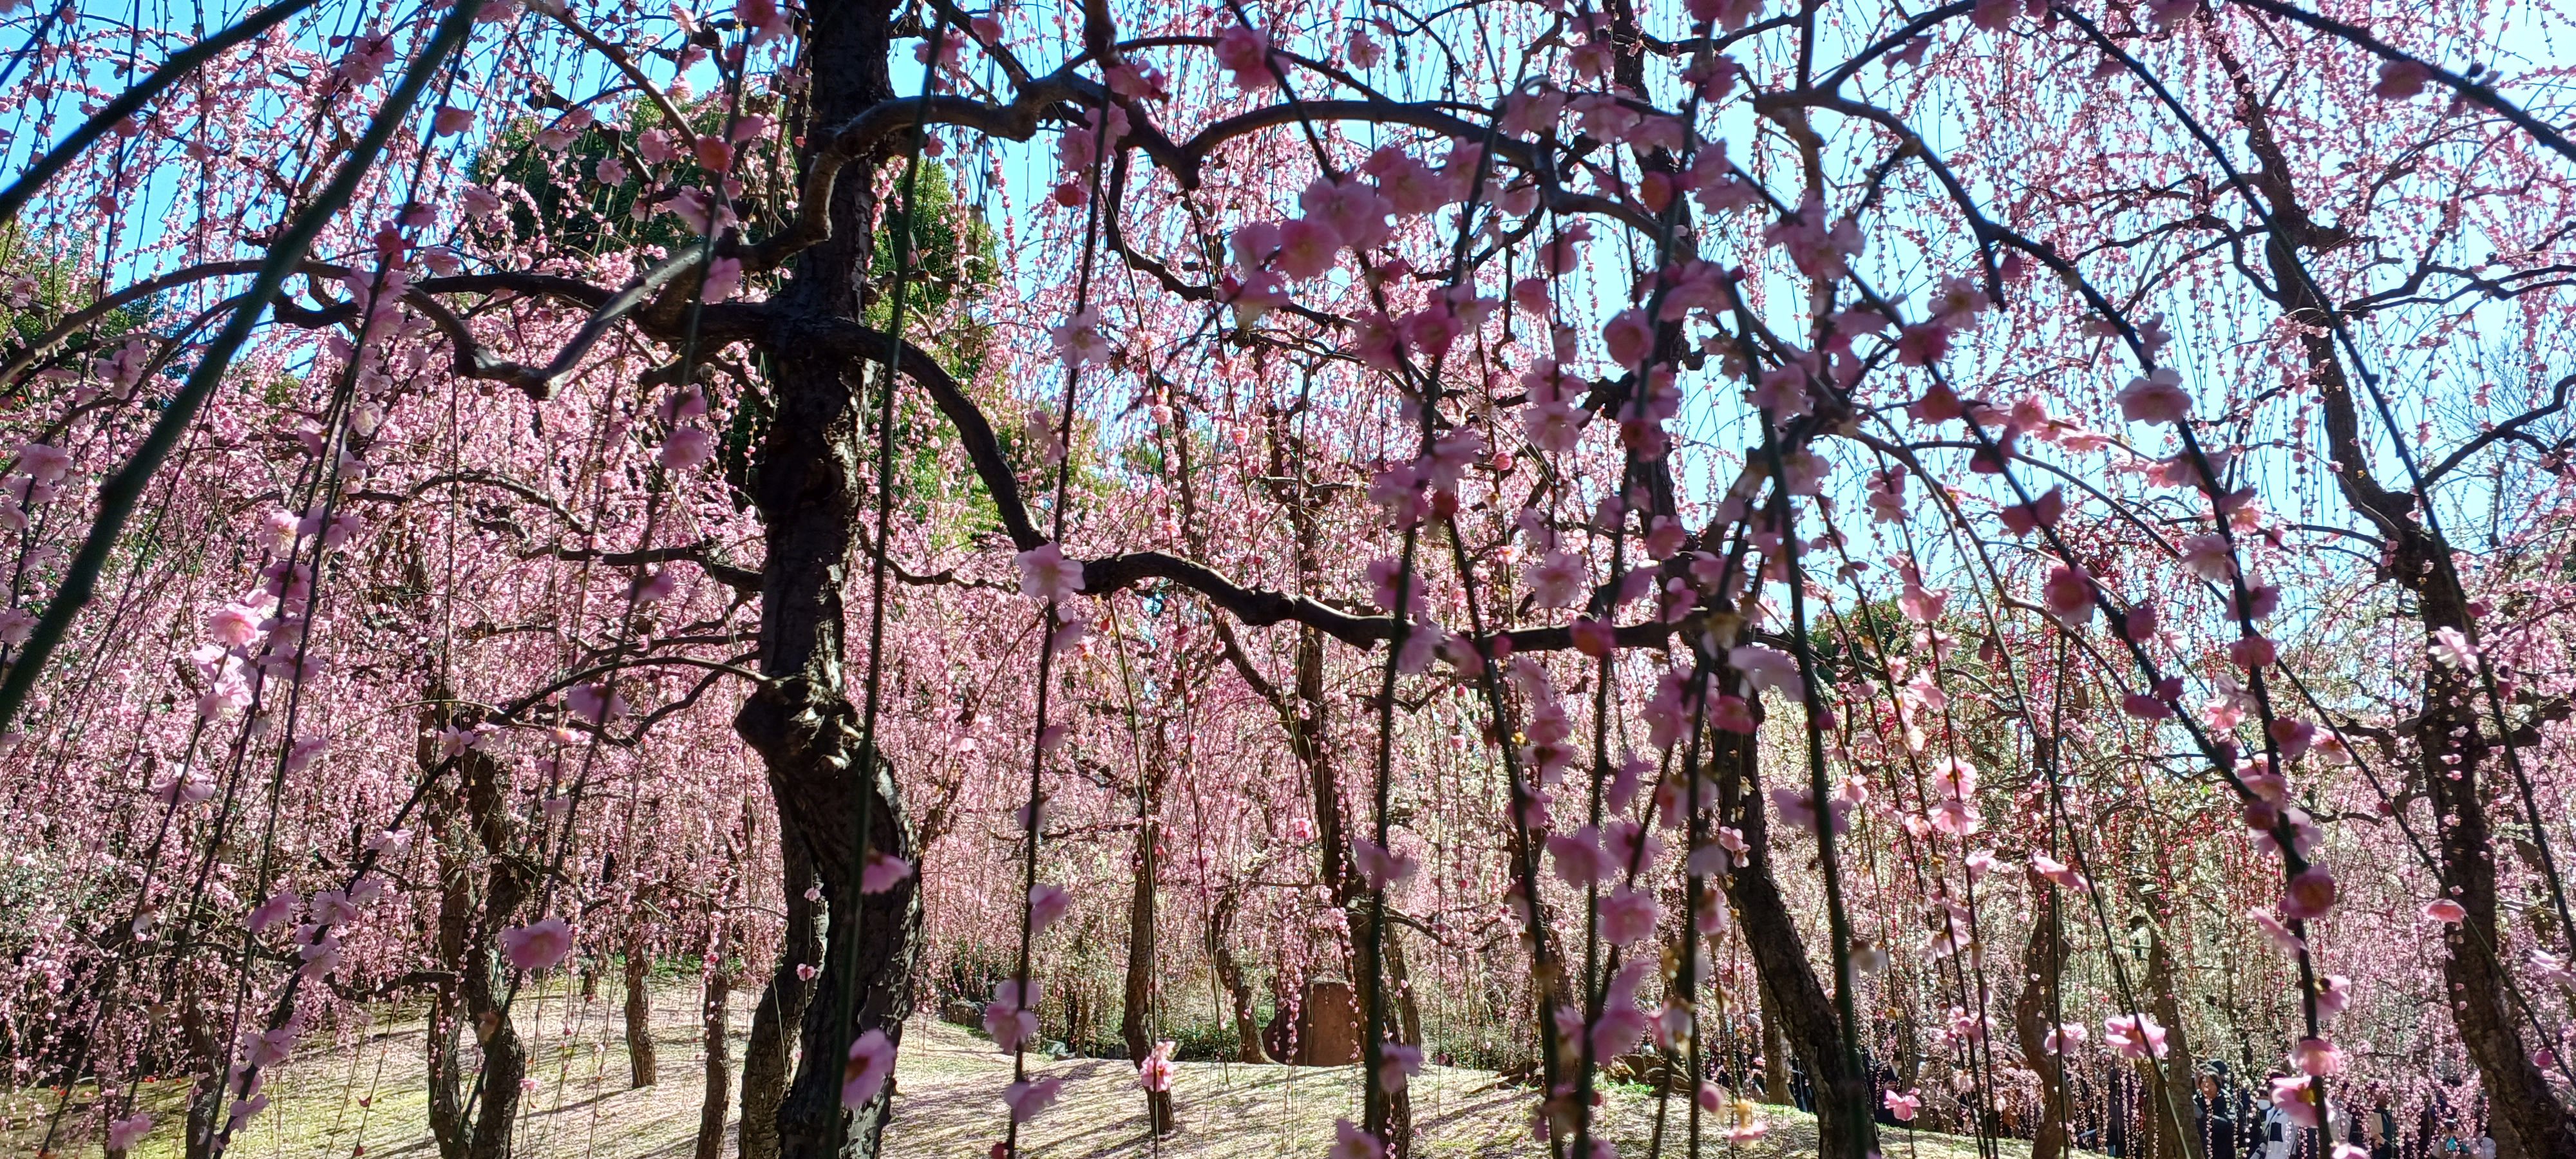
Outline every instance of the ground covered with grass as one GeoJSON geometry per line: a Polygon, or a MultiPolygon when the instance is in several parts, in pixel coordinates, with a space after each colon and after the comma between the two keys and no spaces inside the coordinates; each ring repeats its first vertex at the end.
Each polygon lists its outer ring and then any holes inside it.
{"type": "MultiPolygon", "coordinates": [[[[1066,1080],[1060,1102],[1022,1132],[1022,1153],[1030,1159],[1159,1156],[1169,1159],[1317,1159],[1331,1146],[1336,1119],[1358,1115],[1358,1067],[1302,1068],[1199,1062],[1177,1063],[1174,1091],[1180,1130],[1157,1143],[1148,1137],[1142,1094],[1123,1060],[1030,1057],[1032,1075],[1066,1080]]],[[[619,999],[605,985],[595,998],[557,991],[522,1009],[538,1086],[525,1101],[514,1151],[522,1159],[674,1159],[692,1154],[700,1115],[705,1060],[694,990],[659,992],[654,1003],[659,1082],[632,1089],[619,999]]],[[[241,1159],[380,1159],[438,1154],[428,1128],[422,1023],[416,1011],[385,1010],[374,1024],[297,1055],[269,1085],[273,1105],[239,1135],[231,1154],[241,1159]]],[[[976,1159],[998,1138],[1004,1121],[998,1094],[1010,1080],[1012,1060],[977,1032],[924,1019],[907,1029],[898,1064],[898,1095],[887,1150],[892,1159],[976,1159]]],[[[1545,1154],[1526,1129],[1530,1091],[1500,1083],[1492,1072],[1431,1066],[1413,1081],[1418,1154],[1433,1159],[1521,1159],[1545,1154]]],[[[1731,1147],[1712,1122],[1702,1154],[1753,1157],[1813,1154],[1814,1121],[1788,1108],[1763,1107],[1764,1137],[1731,1147]]],[[[36,1155],[62,1096],[51,1089],[0,1094],[0,1153],[36,1155]]],[[[1622,1155],[1645,1155],[1657,1102],[1644,1087],[1615,1087],[1606,1096],[1604,1120],[1622,1155]]],[[[176,1159],[185,1082],[151,1082],[140,1096],[157,1125],[134,1159],[176,1159]]],[[[101,1153],[85,1106],[96,1092],[77,1089],[51,1150],[64,1158],[101,1153]]],[[[1886,1139],[1886,1154],[1924,1159],[1971,1159],[1972,1139],[1897,1133],[1886,1139]]],[[[738,1069],[750,1013],[738,1002],[728,1052],[738,1069]]],[[[1679,1132],[1683,1106],[1675,1100],[1670,1129],[1679,1132]]],[[[2006,1142],[2005,1156],[2026,1155],[2026,1145],[2006,1142]]],[[[734,1154],[730,1122],[723,1154],[734,1154]]],[[[1683,1154],[1675,1138],[1664,1153],[1683,1154]]]]}

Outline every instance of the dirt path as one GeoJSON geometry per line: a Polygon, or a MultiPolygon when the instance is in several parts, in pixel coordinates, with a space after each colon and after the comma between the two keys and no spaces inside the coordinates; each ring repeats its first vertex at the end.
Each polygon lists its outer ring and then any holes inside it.
{"type": "MultiPolygon", "coordinates": [[[[1110,1156],[1199,1159],[1319,1159],[1333,1142],[1335,1119],[1358,1116],[1357,1068],[1298,1068],[1197,1062],[1177,1064],[1174,1092],[1180,1131],[1157,1146],[1146,1137],[1143,1101],[1128,1063],[1112,1060],[1033,1058],[1032,1074],[1066,1079],[1060,1102],[1023,1131],[1022,1154],[1030,1159],[1103,1159],[1110,1156]]],[[[530,1044],[536,1089],[528,1093],[518,1130],[517,1159],[684,1159],[692,1153],[703,1094],[704,1063],[693,988],[660,990],[654,1004],[659,1083],[631,1090],[619,997],[605,984],[593,1000],[555,990],[521,1002],[519,1023],[530,1044]]],[[[427,1124],[421,1022],[389,1014],[378,1026],[330,1047],[313,1046],[288,1063],[269,1087],[273,1105],[240,1134],[230,1154],[238,1159],[436,1159],[427,1124]]],[[[1011,1060],[980,1035],[952,1025],[920,1020],[908,1027],[898,1064],[899,1096],[887,1148],[889,1159],[981,1159],[1005,1124],[998,1092],[1011,1080],[1011,1060]]],[[[1413,1082],[1419,1154],[1427,1159],[1536,1159],[1546,1153],[1527,1133],[1528,1091],[1497,1086],[1491,1073],[1428,1066],[1413,1082]]],[[[1765,1107],[1766,1137],[1731,1149],[1711,1123],[1702,1154],[1751,1158],[1814,1153],[1813,1121],[1789,1109],[1765,1107]]],[[[58,1095],[38,1091],[0,1093],[0,1155],[34,1155],[58,1095]]],[[[1641,1087],[1609,1091],[1602,1118],[1623,1156],[1645,1156],[1656,1105],[1641,1087]]],[[[135,1159],[177,1159],[182,1081],[149,1084],[141,1098],[158,1122],[135,1159]]],[[[1884,1140],[1887,1159],[1975,1159],[1971,1139],[1897,1133],[1884,1140]]],[[[101,1144],[89,1132],[80,1092],[56,1156],[98,1156],[101,1144]]],[[[736,1002],[729,1050],[737,1077],[750,1009],[736,1002]]],[[[2027,1155],[2026,1144],[2006,1143],[2006,1159],[2027,1155]]],[[[1672,1121],[1678,1133],[1683,1107],[1675,1102],[1672,1121]]],[[[730,1121],[723,1155],[734,1155],[730,1121]]],[[[1664,1153],[1682,1154],[1676,1138],[1664,1153]]]]}

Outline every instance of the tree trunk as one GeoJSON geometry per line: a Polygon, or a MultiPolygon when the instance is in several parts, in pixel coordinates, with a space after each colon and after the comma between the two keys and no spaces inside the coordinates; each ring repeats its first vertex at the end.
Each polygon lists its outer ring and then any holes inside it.
{"type": "MultiPolygon", "coordinates": [[[[870,1159],[877,1154],[891,1090],[853,1112],[841,1104],[842,1063],[856,1034],[878,1029],[897,1045],[911,1009],[910,981],[922,911],[915,882],[908,877],[881,894],[858,893],[856,826],[859,790],[833,794],[812,780],[782,778],[778,768],[802,762],[772,758],[772,779],[778,800],[803,802],[802,812],[781,811],[782,837],[806,844],[822,882],[828,915],[823,965],[800,1023],[798,1066],[777,1113],[779,1148],[782,1159],[870,1159]]],[[[869,849],[907,859],[914,848],[890,768],[875,763],[869,849]]],[[[749,717],[771,693],[765,690],[744,713],[749,717]]]]}
{"type": "MultiPolygon", "coordinates": [[[[516,857],[507,768],[480,750],[468,749],[455,759],[458,811],[480,848],[484,870],[481,897],[474,896],[470,860],[458,841],[440,835],[441,900],[438,935],[440,955],[457,979],[440,987],[433,1001],[427,1038],[428,1118],[443,1159],[503,1159],[508,1156],[527,1060],[504,999],[508,981],[496,934],[514,919],[526,899],[532,871],[516,857]],[[465,1093],[462,1033],[472,1032],[482,1056],[471,1094],[465,1093]]],[[[430,740],[423,739],[418,757],[423,769],[436,764],[430,740]]],[[[439,713],[431,717],[425,738],[454,721],[439,713]]],[[[446,704],[445,690],[433,690],[432,702],[446,704]]]]}
{"type": "MultiPolygon", "coordinates": [[[[1350,957],[1354,996],[1363,1035],[1369,1034],[1368,1015],[1373,1000],[1379,1013],[1378,1035],[1409,1043],[1417,1041],[1408,1031],[1399,977],[1401,953],[1394,923],[1389,922],[1378,941],[1385,951],[1385,962],[1376,961],[1370,953],[1371,929],[1374,919],[1369,896],[1354,873],[1347,883],[1355,891],[1346,906],[1351,942],[1350,957]]],[[[1389,1159],[1398,1159],[1411,1154],[1412,1130],[1410,1088],[1387,1093],[1386,1143],[1389,1159]]]]}
{"type": "MultiPolygon", "coordinates": [[[[1372,921],[1368,890],[1349,864],[1350,837],[1339,791],[1337,774],[1326,740],[1328,736],[1322,634],[1310,626],[1300,630],[1296,672],[1296,697],[1282,713],[1293,751],[1306,766],[1316,822],[1320,877],[1343,909],[1349,938],[1348,971],[1363,1024],[1373,1007],[1402,1037],[1407,1020],[1381,990],[1390,979],[1369,951],[1372,921]]],[[[1410,1155],[1410,1090],[1389,1094],[1386,1146],[1391,1159],[1410,1155]]],[[[1400,953],[1390,928],[1384,940],[1393,958],[1400,953]]],[[[1301,545],[1312,532],[1310,519],[1300,523],[1301,545]]]]}
{"type": "MultiPolygon", "coordinates": [[[[888,1107],[885,1095],[854,1111],[841,1105],[840,1090],[847,1047],[860,1033],[877,1029],[898,1043],[910,1008],[909,980],[921,921],[917,881],[909,876],[881,894],[859,894],[862,849],[908,859],[914,855],[912,831],[889,768],[880,754],[862,751],[860,711],[845,697],[844,575],[867,573],[853,549],[868,445],[856,390],[870,376],[845,357],[805,338],[807,326],[863,319],[876,225],[875,158],[859,158],[839,175],[827,208],[830,236],[796,256],[790,277],[772,301],[779,314],[764,342],[771,409],[750,487],[762,519],[767,553],[762,576],[759,669],[771,682],[754,691],[736,715],[735,730],[761,755],[779,817],[781,846],[800,845],[821,885],[829,918],[821,974],[801,1021],[799,1066],[777,1113],[781,1159],[866,1159],[877,1154],[888,1107]]],[[[805,75],[811,79],[797,132],[809,151],[828,137],[822,127],[842,125],[896,96],[888,72],[891,5],[880,0],[815,0],[806,6],[805,75]]]]}
{"type": "Polygon", "coordinates": [[[427,1029],[427,1118],[442,1159],[464,1159],[470,1143],[462,1095],[462,1055],[461,1032],[465,1021],[461,999],[448,987],[442,987],[433,1001],[427,1029]]]}
{"type": "MultiPolygon", "coordinates": [[[[2435,819],[2435,848],[2443,894],[2463,908],[2464,920],[2444,928],[2443,975],[2456,1028],[2479,1073],[2499,1154],[2566,1159],[2576,1156],[2576,1127],[2525,1039],[2499,955],[2507,943],[2497,921],[2498,904],[2494,844],[2481,777],[2492,750],[2481,730],[2472,675],[2438,663],[2427,671],[2423,706],[2415,733],[2421,773],[2435,819]]],[[[2419,569],[2419,612],[2428,636],[2441,627],[2460,628],[2467,623],[2465,594],[2425,559],[2412,558],[2401,548],[2396,567],[2419,569]]],[[[2429,534],[2418,534],[2423,551],[2448,550],[2429,534]]]]}
{"type": "Polygon", "coordinates": [[[2068,1106],[2062,1057],[2046,1050],[2046,1038],[2054,1030],[2063,1007],[2059,986],[2068,954],[2063,934],[2059,894],[2053,886],[2033,873],[2029,884],[2035,898],[2031,933],[2022,959],[2025,983],[2013,1011],[2015,1031],[2025,1062],[2037,1075],[2040,1094],[2029,1159],[2062,1159],[2068,1144],[2068,1106]]]}
{"type": "Polygon", "coordinates": [[[1762,1101],[1769,1105],[1789,1105],[1792,1100],[1786,1044],[1769,986],[1757,976],[1762,1044],[1762,1101]]]}
{"type": "Polygon", "coordinates": [[[1722,815],[1744,832],[1747,864],[1727,876],[1727,892],[1741,918],[1746,943],[1788,1043],[1806,1065],[1813,1091],[1820,1155],[1832,1159],[1862,1159],[1879,1151],[1869,1077],[1846,1050],[1834,1002],[1817,976],[1771,871],[1765,813],[1752,738],[1722,731],[1712,735],[1722,815]]]}
{"type": "Polygon", "coordinates": [[[463,961],[457,963],[464,1005],[482,1054],[474,1102],[476,1108],[466,1159],[508,1159],[528,1060],[511,1018],[507,1000],[508,970],[498,951],[498,931],[515,918],[528,893],[533,870],[514,856],[507,771],[499,761],[470,748],[455,761],[468,813],[474,824],[487,860],[486,890],[473,937],[463,961]]]}
{"type": "Polygon", "coordinates": [[[2461,743],[2451,729],[2465,728],[2468,739],[2478,736],[2465,678],[2448,669],[2437,669],[2429,677],[2424,716],[2417,737],[2426,770],[2423,778],[2437,817],[2437,852],[2445,894],[2466,912],[2462,922],[2446,927],[2443,971],[2455,1024],[2482,1080],[2499,1153],[2563,1159],[2576,1155],[2576,1128],[2526,1044],[2497,954],[2506,943],[2497,921],[2497,883],[2492,836],[2479,784],[2480,762],[2487,754],[2483,745],[2461,743]],[[2456,757],[2457,764],[2441,764],[2444,755],[2456,757]]]}
{"type": "MultiPolygon", "coordinates": [[[[702,1009],[703,1040],[705,1057],[705,1080],[701,1116],[695,1142],[694,1159],[718,1159],[723,1143],[731,1081],[727,1039],[728,1009],[732,978],[721,963],[708,972],[702,1009]]],[[[717,954],[724,952],[719,940],[717,954]]]]}
{"type": "Polygon", "coordinates": [[[2176,982],[2177,972],[2161,931],[2151,925],[2145,999],[2155,1020],[2166,1028],[2167,1053],[2162,1060],[2144,1060],[2140,1068],[2142,1080],[2139,1099],[2148,1159],[2202,1159],[2200,1143],[2193,1128],[2194,1060],[2182,1015],[2176,982]]]}
{"type": "Polygon", "coordinates": [[[1230,935],[1242,898],[1241,886],[1231,886],[1219,892],[1209,911],[1204,936],[1212,970],[1228,997],[1238,1041],[1237,1061],[1248,1064],[1267,1064],[1273,1061],[1263,1045],[1252,984],[1232,949],[1230,935]]]}
{"type": "MultiPolygon", "coordinates": [[[[1160,825],[1148,815],[1138,825],[1131,863],[1133,880],[1129,918],[1129,941],[1124,983],[1121,1034],[1132,1061],[1141,1065],[1155,1045],[1149,1015],[1153,997],[1157,926],[1156,882],[1159,866],[1160,825]]],[[[1156,1136],[1169,1135],[1177,1129],[1169,1091],[1146,1091],[1150,1128],[1156,1136]]]]}
{"type": "Polygon", "coordinates": [[[1394,996],[1398,1035],[1403,1043],[1418,1045],[1423,1041],[1418,997],[1410,983],[1409,970],[1401,938],[1395,935],[1399,925],[1390,921],[1385,945],[1388,985],[1394,996]]]}
{"type": "Polygon", "coordinates": [[[779,955],[754,1016],[743,1064],[738,1159],[780,1159],[777,1113],[789,1084],[794,1040],[787,1028],[800,1025],[814,992],[814,983],[800,975],[799,966],[816,966],[823,955],[815,902],[804,896],[816,883],[802,846],[782,842],[782,893],[787,914],[779,955]]]}
{"type": "MultiPolygon", "coordinates": [[[[207,1159],[212,1153],[212,1144],[219,1127],[226,1086],[200,1078],[191,1091],[186,1103],[185,1128],[185,1159],[207,1159]]],[[[204,1010],[193,991],[183,995],[179,1027],[183,1042],[193,1060],[202,1062],[199,1073],[210,1074],[222,1065],[215,1044],[216,1040],[204,1010]]]]}
{"type": "MultiPolygon", "coordinates": [[[[2504,945],[2497,927],[2492,835],[2479,776],[2491,742],[2483,736],[2474,674],[2441,663],[2428,666],[2415,735],[2419,774],[2433,805],[2439,874],[2445,895],[2466,910],[2465,921],[2447,928],[2444,970],[2455,1027],[2479,1074],[2501,1154],[2518,1145],[2526,1155],[2576,1158],[2576,1124],[2521,1035],[2505,975],[2495,956],[2504,945]]],[[[2328,234],[2305,212],[2284,147],[2268,121],[2268,106],[2242,67],[2212,38],[2238,94],[2249,146],[2260,163],[2248,178],[2269,204],[2274,228],[2263,253],[2286,316],[2299,327],[2297,338],[2322,411],[2325,448],[2339,492],[2353,508],[2373,523],[2388,547],[2382,573],[2416,597],[2417,615],[2429,642],[2437,630],[2469,628],[2467,597],[2452,563],[2452,548],[2421,515],[2423,496],[2382,486],[2362,441],[2360,410],[2330,324],[2334,318],[2301,269],[2302,256],[2320,252],[2340,236],[2328,234]]]]}
{"type": "Polygon", "coordinates": [[[626,949],[624,968],[625,991],[624,1004],[625,1034],[630,1060],[631,1088],[649,1087],[657,1082],[657,1057],[652,1034],[650,997],[647,983],[651,961],[649,950],[639,930],[630,940],[626,949]]]}
{"type": "MultiPolygon", "coordinates": [[[[425,1031],[428,1123],[443,1159],[464,1159],[470,1142],[463,1096],[462,1032],[470,1020],[457,984],[438,986],[433,993],[425,1031]]],[[[440,899],[436,934],[440,962],[462,977],[478,904],[472,892],[469,859],[459,839],[446,832],[451,822],[447,810],[434,803],[426,826],[435,844],[440,899]]]]}

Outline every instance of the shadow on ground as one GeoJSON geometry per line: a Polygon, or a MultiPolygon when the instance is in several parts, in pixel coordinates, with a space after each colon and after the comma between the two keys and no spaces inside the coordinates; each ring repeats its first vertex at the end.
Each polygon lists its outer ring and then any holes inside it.
{"type": "MultiPolygon", "coordinates": [[[[1159,1142],[1147,1137],[1143,1095],[1123,1061],[1030,1059],[1031,1075],[1065,1079],[1061,1101],[1023,1129],[1021,1153],[1029,1159],[1320,1159],[1333,1143],[1335,1120],[1358,1115],[1358,1067],[1298,1068],[1206,1062],[1177,1064],[1174,1092],[1180,1130],[1159,1142]]],[[[703,1058],[694,991],[657,994],[654,1023],[661,1081],[631,1090],[619,995],[606,986],[592,999],[556,990],[521,1002],[519,1022],[534,1054],[533,1079],[519,1126],[515,1159],[685,1159],[693,1153],[703,1091],[703,1058]]],[[[236,1137],[233,1159],[432,1159],[439,1154],[427,1128],[421,1022],[388,1010],[375,1026],[353,1030],[335,1044],[310,1044],[271,1081],[272,1107],[236,1137]]],[[[907,1028],[898,1060],[898,1097],[885,1151],[890,1159],[981,1159],[1005,1128],[1000,1092],[1012,1079],[1012,1060],[979,1035],[951,1025],[920,1020],[907,1028]]],[[[1529,1091],[1498,1086],[1491,1072],[1428,1067],[1413,1082],[1418,1155],[1428,1159],[1539,1159],[1547,1153],[1528,1133],[1529,1091]]],[[[1770,1130],[1761,1140],[1731,1147],[1711,1124],[1701,1154],[1752,1159],[1814,1153],[1814,1121],[1786,1108],[1765,1108],[1770,1130]]],[[[0,1154],[35,1155],[60,1098],[54,1091],[0,1092],[0,1154]]],[[[1656,1107],[1641,1087],[1611,1090],[1603,1109],[1603,1129],[1623,1156],[1645,1156],[1656,1107]]],[[[146,1085],[140,1097],[157,1125],[133,1159],[177,1159],[183,1080],[146,1085]]],[[[1889,1159],[1976,1159],[1974,1141],[1951,1136],[1899,1134],[1883,1140],[1889,1159]]],[[[83,1110],[94,1092],[77,1091],[51,1150],[64,1158],[101,1155],[94,1119],[83,1110]]],[[[738,1009],[729,1050],[738,1072],[750,1011],[738,1009]]],[[[1678,1155],[1682,1105],[1676,1100],[1665,1155],[1678,1155]]],[[[2026,1156],[2026,1144],[2005,1142],[2004,1159],[2026,1156]]],[[[730,1121],[722,1155],[735,1153],[730,1121]]]]}

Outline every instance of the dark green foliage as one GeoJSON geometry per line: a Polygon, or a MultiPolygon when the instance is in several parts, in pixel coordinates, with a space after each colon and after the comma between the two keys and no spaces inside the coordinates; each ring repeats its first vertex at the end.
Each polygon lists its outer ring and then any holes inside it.
{"type": "MultiPolygon", "coordinates": [[[[90,300],[92,276],[59,238],[31,238],[13,227],[0,234],[0,359],[11,358],[57,324],[65,313],[90,300]],[[24,306],[12,306],[21,278],[33,280],[33,293],[24,306]]],[[[156,294],[109,311],[84,329],[68,336],[49,357],[54,364],[75,369],[85,367],[89,359],[112,352],[129,336],[154,329],[166,307],[156,294]]]]}

